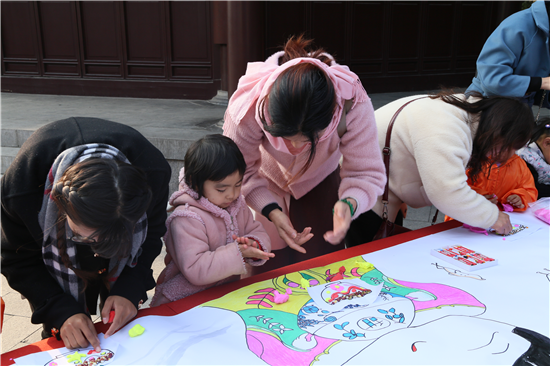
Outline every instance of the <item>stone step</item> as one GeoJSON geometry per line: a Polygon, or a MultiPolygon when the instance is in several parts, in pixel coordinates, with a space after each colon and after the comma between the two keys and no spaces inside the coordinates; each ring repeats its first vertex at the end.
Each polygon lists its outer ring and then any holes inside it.
{"type": "MultiPolygon", "coordinates": [[[[164,99],[123,98],[68,96],[33,94],[2,93],[2,117],[1,144],[2,148],[18,148],[36,129],[50,122],[74,116],[81,116],[101,118],[125,124],[134,128],[145,136],[163,153],[173,170],[170,188],[173,192],[177,187],[178,173],[183,164],[183,159],[188,148],[192,142],[208,134],[222,133],[222,122],[228,99],[227,92],[220,91],[211,101],[164,99]]],[[[6,159],[2,150],[2,173],[7,168],[13,159],[14,153],[6,151],[6,159]]]]}
{"type": "MultiPolygon", "coordinates": [[[[146,128],[137,128],[150,142],[162,152],[172,169],[172,175],[170,183],[170,192],[174,192],[178,187],[178,177],[179,171],[183,166],[183,159],[187,150],[191,143],[208,134],[215,133],[222,133],[222,122],[220,121],[206,128],[191,126],[185,126],[185,133],[178,136],[174,133],[174,129],[168,128],[157,127],[150,131],[146,128]]],[[[1,161],[0,174],[3,174],[12,162],[22,145],[34,131],[23,129],[13,129],[7,128],[1,130],[1,161]]]]}
{"type": "Polygon", "coordinates": [[[2,174],[3,175],[5,171],[13,161],[15,157],[19,150],[19,148],[15,147],[6,147],[2,146],[1,149],[1,159],[0,174],[2,174]]]}
{"type": "Polygon", "coordinates": [[[22,145],[34,131],[36,129],[17,129],[3,128],[1,131],[1,144],[2,148],[5,147],[11,147],[18,148],[22,146],[22,145]]]}

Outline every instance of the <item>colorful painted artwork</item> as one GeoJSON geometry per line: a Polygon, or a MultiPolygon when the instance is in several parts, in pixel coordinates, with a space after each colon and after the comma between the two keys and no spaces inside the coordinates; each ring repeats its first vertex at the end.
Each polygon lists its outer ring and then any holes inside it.
{"type": "Polygon", "coordinates": [[[413,326],[418,326],[445,316],[477,316],[483,314],[485,308],[484,304],[470,294],[457,288],[435,283],[418,283],[400,280],[389,277],[360,257],[355,257],[330,266],[296,272],[248,286],[215,300],[205,303],[202,307],[218,307],[236,312],[246,325],[246,337],[250,350],[269,365],[284,365],[290,358],[300,365],[310,365],[321,356],[343,342],[359,342],[361,350],[366,347],[365,342],[373,342],[388,333],[413,326]],[[378,299],[373,303],[365,306],[353,303],[338,311],[328,311],[320,308],[301,285],[302,278],[324,288],[324,284],[345,284],[348,279],[359,279],[368,285],[382,286],[378,299]],[[285,291],[287,287],[292,289],[292,294],[287,303],[280,305],[274,304],[273,291],[285,291]],[[336,267],[339,274],[338,279],[333,281],[336,267]],[[362,260],[364,265],[358,265],[362,260]]]}
{"type": "MultiPolygon", "coordinates": [[[[546,224],[534,217],[523,216],[521,220],[528,229],[516,234],[517,240],[504,240],[498,237],[481,235],[457,228],[323,266],[287,273],[271,279],[250,284],[174,316],[144,316],[132,321],[108,339],[100,338],[102,347],[113,350],[111,365],[295,365],[317,366],[340,365],[492,365],[538,366],[550,365],[550,328],[548,272],[550,253],[550,233],[546,224]],[[466,243],[468,248],[499,260],[499,265],[481,269],[474,274],[464,272],[448,263],[442,264],[430,254],[431,249],[466,243]],[[346,295],[347,303],[342,309],[332,310],[319,306],[323,298],[332,298],[346,295]],[[365,297],[356,295],[380,287],[375,301],[359,302],[365,297]],[[130,337],[127,331],[138,323],[147,330],[138,337],[130,337]],[[289,295],[285,302],[276,301],[276,293],[289,295]],[[315,287],[320,289],[318,299],[308,291],[315,287]]],[[[46,365],[54,359],[52,352],[68,352],[62,349],[22,357],[16,360],[17,365],[46,365]]],[[[516,223],[520,214],[510,213],[516,223]]]]}
{"type": "Polygon", "coordinates": [[[506,236],[506,237],[514,235],[526,229],[528,229],[528,227],[522,224],[516,223],[512,223],[512,230],[510,233],[506,234],[499,234],[494,231],[492,232],[495,234],[501,236],[506,236]]]}
{"type": "Polygon", "coordinates": [[[71,350],[58,355],[53,359],[44,364],[44,366],[105,366],[111,364],[115,355],[114,352],[108,349],[102,349],[99,353],[93,349],[77,349],[75,350],[71,350]]]}

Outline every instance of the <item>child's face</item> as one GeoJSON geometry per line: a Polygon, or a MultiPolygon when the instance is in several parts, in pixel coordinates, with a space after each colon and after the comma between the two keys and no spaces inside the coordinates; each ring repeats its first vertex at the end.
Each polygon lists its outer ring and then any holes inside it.
{"type": "Polygon", "coordinates": [[[237,171],[236,171],[221,181],[214,182],[216,181],[206,180],[203,187],[203,194],[210,202],[220,207],[225,209],[235,200],[241,195],[242,175],[237,171]]]}
{"type": "Polygon", "coordinates": [[[498,163],[503,164],[505,163],[515,155],[515,151],[514,149],[510,149],[504,150],[503,149],[500,145],[497,145],[489,155],[490,158],[500,157],[498,163]]]}
{"type": "Polygon", "coordinates": [[[546,162],[550,164],[550,136],[546,137],[544,137],[538,141],[537,142],[543,154],[544,158],[546,161],[546,162]]]}

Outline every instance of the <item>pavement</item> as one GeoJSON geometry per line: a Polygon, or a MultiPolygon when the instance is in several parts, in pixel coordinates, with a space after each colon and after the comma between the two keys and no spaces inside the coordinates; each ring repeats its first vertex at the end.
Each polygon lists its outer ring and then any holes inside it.
{"type": "MultiPolygon", "coordinates": [[[[74,116],[98,117],[129,125],[138,130],[162,151],[172,168],[171,192],[177,188],[177,173],[182,166],[182,159],[190,143],[207,134],[222,133],[223,117],[227,104],[227,92],[219,92],[217,96],[208,101],[192,100],[95,97],[1,93],[1,174],[8,167],[22,143],[39,127],[50,122],[74,116]]],[[[7,352],[40,341],[41,325],[35,325],[30,322],[31,312],[28,302],[22,299],[20,294],[10,288],[5,278],[1,276],[1,295],[6,304],[1,337],[1,353],[7,352]]],[[[415,209],[409,208],[403,225],[413,230],[430,226],[435,210],[434,206],[415,209]]],[[[416,91],[374,94],[369,94],[375,109],[402,97],[418,94],[425,94],[432,91],[416,91]]],[[[152,266],[154,275],[156,279],[164,267],[163,259],[166,253],[164,249],[152,266]]],[[[550,111],[544,109],[540,115],[550,115],[550,111]]],[[[439,214],[438,223],[443,221],[443,214],[439,214]]],[[[150,299],[154,293],[152,289],[148,294],[150,299]]],[[[148,301],[142,307],[148,307],[148,301]]],[[[99,317],[92,319],[96,322],[99,317]]]]}

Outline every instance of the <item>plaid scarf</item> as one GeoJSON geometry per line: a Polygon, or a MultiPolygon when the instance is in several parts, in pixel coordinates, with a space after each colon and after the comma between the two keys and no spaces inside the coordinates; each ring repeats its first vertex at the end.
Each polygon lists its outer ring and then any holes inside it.
{"type": "MultiPolygon", "coordinates": [[[[128,163],[128,159],[115,147],[105,144],[87,144],[70,148],[60,153],[54,162],[46,180],[42,207],[38,215],[39,223],[44,233],[42,247],[43,260],[49,272],[57,281],[66,293],[70,293],[85,310],[86,301],[83,289],[83,281],[70,269],[64,266],[57,245],[57,230],[58,210],[57,206],[50,196],[52,189],[68,168],[74,164],[78,163],[90,158],[114,159],[128,163]]],[[[118,265],[117,270],[109,280],[112,286],[126,265],[133,267],[137,264],[137,259],[141,253],[141,246],[145,240],[147,233],[147,217],[145,213],[135,225],[133,236],[132,247],[130,256],[117,260],[109,260],[109,272],[118,265]]],[[[66,252],[70,261],[76,269],[80,267],[76,259],[76,245],[72,240],[66,239],[66,252]]],[[[65,223],[66,232],[72,237],[72,232],[69,225],[65,223]]]]}

